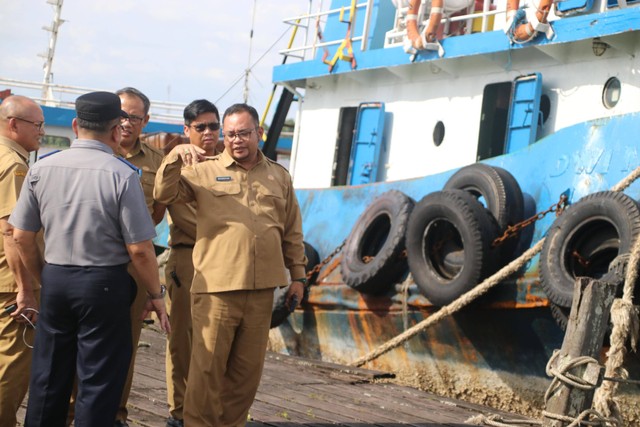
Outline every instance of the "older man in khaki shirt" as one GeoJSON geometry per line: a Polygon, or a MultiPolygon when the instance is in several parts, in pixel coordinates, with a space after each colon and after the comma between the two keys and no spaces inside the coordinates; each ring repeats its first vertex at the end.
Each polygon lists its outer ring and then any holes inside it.
{"type": "Polygon", "coordinates": [[[12,237],[13,228],[7,221],[15,206],[28,170],[28,153],[39,149],[40,139],[44,134],[44,121],[42,109],[31,99],[21,96],[11,96],[4,100],[0,106],[0,226],[4,237],[0,243],[0,427],[14,427],[16,423],[16,413],[26,393],[28,387],[31,358],[31,351],[26,345],[33,342],[33,328],[29,327],[23,315],[31,321],[35,321],[39,295],[39,284],[35,283],[20,259],[12,237]],[[11,315],[8,307],[15,307],[11,315]]]}
{"type": "Polygon", "coordinates": [[[236,104],[227,109],[223,119],[225,152],[212,158],[206,158],[203,150],[193,145],[175,147],[167,156],[157,174],[154,198],[164,204],[197,201],[197,231],[193,258],[195,271],[192,286],[193,347],[184,406],[184,421],[189,427],[212,426],[243,426],[260,381],[268,337],[274,288],[287,284],[286,268],[292,279],[286,299],[292,305],[303,298],[306,259],[304,253],[300,211],[289,174],[282,166],[264,157],[258,150],[258,144],[263,132],[255,109],[245,104],[236,104]],[[183,163],[192,166],[181,170],[183,163]]]}

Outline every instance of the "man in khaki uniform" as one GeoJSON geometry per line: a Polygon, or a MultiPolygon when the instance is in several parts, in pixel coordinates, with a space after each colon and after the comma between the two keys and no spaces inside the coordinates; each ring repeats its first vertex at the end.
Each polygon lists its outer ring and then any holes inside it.
{"type": "Polygon", "coordinates": [[[23,315],[32,322],[36,322],[39,296],[39,284],[35,282],[20,259],[12,237],[14,228],[7,221],[15,206],[28,169],[29,152],[36,151],[39,147],[41,138],[44,134],[44,119],[42,109],[34,102],[28,98],[16,95],[8,97],[0,105],[0,226],[4,237],[0,243],[0,427],[16,427],[16,413],[26,393],[28,387],[31,358],[31,350],[26,346],[33,344],[34,332],[23,315]],[[7,307],[16,307],[11,313],[7,307]]]}
{"type": "MultiPolygon", "coordinates": [[[[141,181],[147,207],[155,225],[162,221],[165,211],[165,206],[153,200],[153,190],[156,174],[164,156],[162,152],[140,141],[139,137],[150,118],[149,114],[150,104],[148,97],[138,90],[130,86],[116,91],[122,103],[122,110],[130,116],[122,122],[123,127],[122,140],[120,144],[120,154],[129,162],[141,171],[141,181]]],[[[126,406],[131,389],[137,349],[142,327],[141,315],[146,301],[146,292],[138,285],[137,297],[131,306],[131,317],[133,352],[127,378],[115,423],[115,427],[122,427],[127,426],[126,420],[128,415],[126,406]]],[[[138,284],[135,270],[130,266],[128,270],[130,274],[138,284]]]]}
{"type": "MultiPolygon", "coordinates": [[[[191,355],[192,335],[190,292],[194,271],[192,258],[196,235],[196,204],[192,202],[172,204],[168,206],[170,226],[170,254],[165,268],[165,272],[168,294],[167,307],[173,333],[168,336],[166,352],[166,370],[167,392],[170,416],[167,420],[166,427],[183,427],[183,406],[191,355]]],[[[215,105],[204,99],[192,101],[184,110],[184,133],[189,139],[190,143],[204,150],[206,156],[214,156],[224,148],[219,146],[220,119],[218,110],[215,105]]]]}
{"type": "Polygon", "coordinates": [[[175,147],[165,158],[156,178],[154,197],[165,204],[196,201],[197,227],[193,257],[194,273],[191,292],[192,298],[193,345],[184,408],[184,424],[190,427],[213,426],[243,426],[259,384],[267,345],[274,289],[287,284],[286,268],[293,279],[286,298],[291,307],[303,298],[305,263],[300,211],[288,172],[280,165],[266,158],[257,148],[263,133],[256,110],[245,104],[235,104],[224,113],[224,153],[207,159],[203,150],[193,145],[175,147]]]}

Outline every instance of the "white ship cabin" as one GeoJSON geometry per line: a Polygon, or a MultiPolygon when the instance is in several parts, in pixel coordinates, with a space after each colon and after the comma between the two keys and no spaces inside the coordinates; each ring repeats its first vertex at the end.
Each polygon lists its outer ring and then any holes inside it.
{"type": "MultiPolygon", "coordinates": [[[[309,14],[285,21],[300,28],[307,38],[281,53],[289,56],[287,63],[274,69],[273,80],[295,94],[299,102],[291,161],[291,168],[296,188],[321,188],[407,179],[441,172],[524,149],[560,129],[593,119],[604,118],[640,111],[640,0],[566,0],[554,3],[548,19],[554,34],[541,32],[530,42],[513,41],[505,32],[507,9],[506,0],[477,0],[464,10],[451,13],[446,11],[439,28],[440,50],[422,50],[413,55],[405,52],[407,2],[387,0],[333,0],[329,8],[310,6],[309,14]]],[[[420,29],[428,24],[430,4],[422,2],[417,22],[420,29]]],[[[533,10],[537,5],[523,4],[519,6],[533,10]]]]}

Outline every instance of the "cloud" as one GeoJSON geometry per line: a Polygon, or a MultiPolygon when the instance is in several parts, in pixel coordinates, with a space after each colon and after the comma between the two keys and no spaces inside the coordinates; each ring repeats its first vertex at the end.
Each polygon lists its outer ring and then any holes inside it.
{"type": "MultiPolygon", "coordinates": [[[[283,62],[278,50],[285,49],[289,33],[273,46],[287,28],[282,20],[307,11],[308,3],[297,0],[257,0],[251,55],[249,60],[249,50],[253,0],[216,1],[204,0],[144,0],[117,2],[110,0],[67,0],[62,7],[62,18],[67,20],[60,28],[53,69],[55,83],[101,89],[114,89],[127,85],[135,85],[153,100],[166,100],[185,103],[200,97],[216,100],[228,91],[221,101],[221,108],[242,100],[243,81],[231,87],[243,74],[249,61],[253,65],[267,50],[271,49],[255,66],[249,79],[250,99],[258,109],[264,108],[271,88],[272,67],[283,62]]],[[[0,71],[0,77],[41,81],[44,60],[36,55],[47,50],[49,34],[41,27],[51,24],[54,9],[43,0],[33,1],[0,0],[0,71]]]]}

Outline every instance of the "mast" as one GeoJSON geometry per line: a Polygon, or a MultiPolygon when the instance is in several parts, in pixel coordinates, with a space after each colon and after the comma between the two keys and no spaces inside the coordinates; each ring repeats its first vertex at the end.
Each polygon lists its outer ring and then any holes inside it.
{"type": "Polygon", "coordinates": [[[249,77],[251,70],[251,61],[252,45],[254,28],[256,8],[256,0],[254,0],[252,15],[252,21],[250,34],[249,47],[248,62],[247,67],[245,70],[245,77],[244,82],[243,97],[244,103],[248,103],[249,85],[249,77]]]}
{"type": "Polygon", "coordinates": [[[45,54],[39,55],[45,58],[44,69],[44,73],[42,93],[42,97],[45,105],[49,104],[53,99],[53,93],[51,86],[53,79],[52,66],[59,27],[64,21],[61,17],[61,11],[63,3],[63,0],[47,0],[47,3],[54,6],[54,19],[51,25],[43,27],[43,29],[51,33],[48,50],[45,54]]]}

